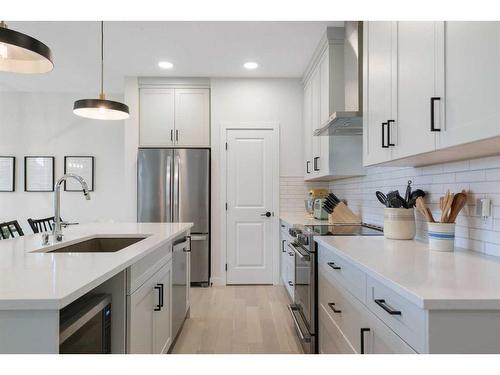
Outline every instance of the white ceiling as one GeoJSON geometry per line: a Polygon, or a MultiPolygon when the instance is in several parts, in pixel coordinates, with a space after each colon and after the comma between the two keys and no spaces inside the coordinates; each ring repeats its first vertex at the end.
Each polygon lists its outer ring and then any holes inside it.
{"type": "MultiPolygon", "coordinates": [[[[181,76],[204,77],[301,77],[319,41],[327,26],[343,26],[343,22],[335,21],[325,22],[105,22],[105,92],[123,92],[123,76],[181,76]],[[160,69],[157,64],[161,59],[174,63],[174,68],[168,71],[160,69]],[[241,65],[247,61],[259,62],[259,68],[254,71],[245,70],[241,65]]],[[[52,72],[42,75],[24,75],[0,72],[0,90],[9,91],[56,92],[97,92],[99,87],[99,22],[8,22],[10,28],[25,33],[42,41],[52,49],[55,67],[52,72]]]]}

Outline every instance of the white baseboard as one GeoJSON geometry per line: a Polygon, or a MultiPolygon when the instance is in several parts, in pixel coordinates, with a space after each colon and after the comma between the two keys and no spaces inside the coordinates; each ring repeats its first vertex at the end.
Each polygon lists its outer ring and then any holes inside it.
{"type": "Polygon", "coordinates": [[[225,286],[226,284],[225,280],[223,278],[219,277],[211,277],[211,285],[214,286],[225,286]]]}

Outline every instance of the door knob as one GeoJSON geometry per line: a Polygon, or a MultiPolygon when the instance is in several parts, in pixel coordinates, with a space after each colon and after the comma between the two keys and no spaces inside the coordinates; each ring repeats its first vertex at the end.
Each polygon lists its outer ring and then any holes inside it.
{"type": "Polygon", "coordinates": [[[272,213],[271,212],[267,212],[263,214],[261,214],[261,216],[270,217],[272,216],[272,213]]]}

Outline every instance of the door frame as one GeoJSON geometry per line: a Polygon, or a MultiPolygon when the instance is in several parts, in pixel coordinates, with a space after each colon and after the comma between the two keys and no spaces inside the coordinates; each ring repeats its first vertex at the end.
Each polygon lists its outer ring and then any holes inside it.
{"type": "Polygon", "coordinates": [[[225,206],[227,199],[227,153],[225,147],[228,130],[271,130],[273,135],[273,190],[272,196],[273,198],[273,205],[272,210],[275,214],[272,218],[273,236],[272,242],[273,244],[272,268],[273,272],[273,285],[279,284],[279,224],[279,192],[280,160],[280,126],[279,122],[271,121],[264,121],[260,122],[225,122],[221,123],[220,138],[220,150],[221,160],[220,181],[221,199],[220,203],[221,221],[220,235],[221,241],[221,271],[223,275],[224,285],[227,285],[227,273],[225,267],[227,263],[227,212],[225,206]]]}

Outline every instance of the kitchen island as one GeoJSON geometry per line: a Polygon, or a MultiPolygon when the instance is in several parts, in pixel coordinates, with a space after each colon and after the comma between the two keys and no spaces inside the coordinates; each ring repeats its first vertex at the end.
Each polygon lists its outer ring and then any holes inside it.
{"type": "MultiPolygon", "coordinates": [[[[112,345],[114,353],[138,352],[147,347],[143,342],[138,347],[129,333],[134,329],[130,320],[132,296],[141,286],[146,284],[160,268],[172,265],[172,245],[176,239],[188,238],[192,223],[91,223],[65,229],[63,241],[56,244],[42,245],[42,234],[36,234],[8,240],[0,241],[0,353],[59,353],[59,314],[60,310],[91,291],[112,295],[113,315],[112,345]],[[134,238],[138,241],[114,252],[58,252],[61,248],[95,238],[134,238]]],[[[167,350],[169,346],[165,344],[159,351],[167,350]]],[[[170,301],[165,301],[166,306],[170,309],[170,301]]],[[[174,339],[169,336],[168,345],[174,339]]],[[[184,281],[189,286],[189,279],[184,281]]]]}

